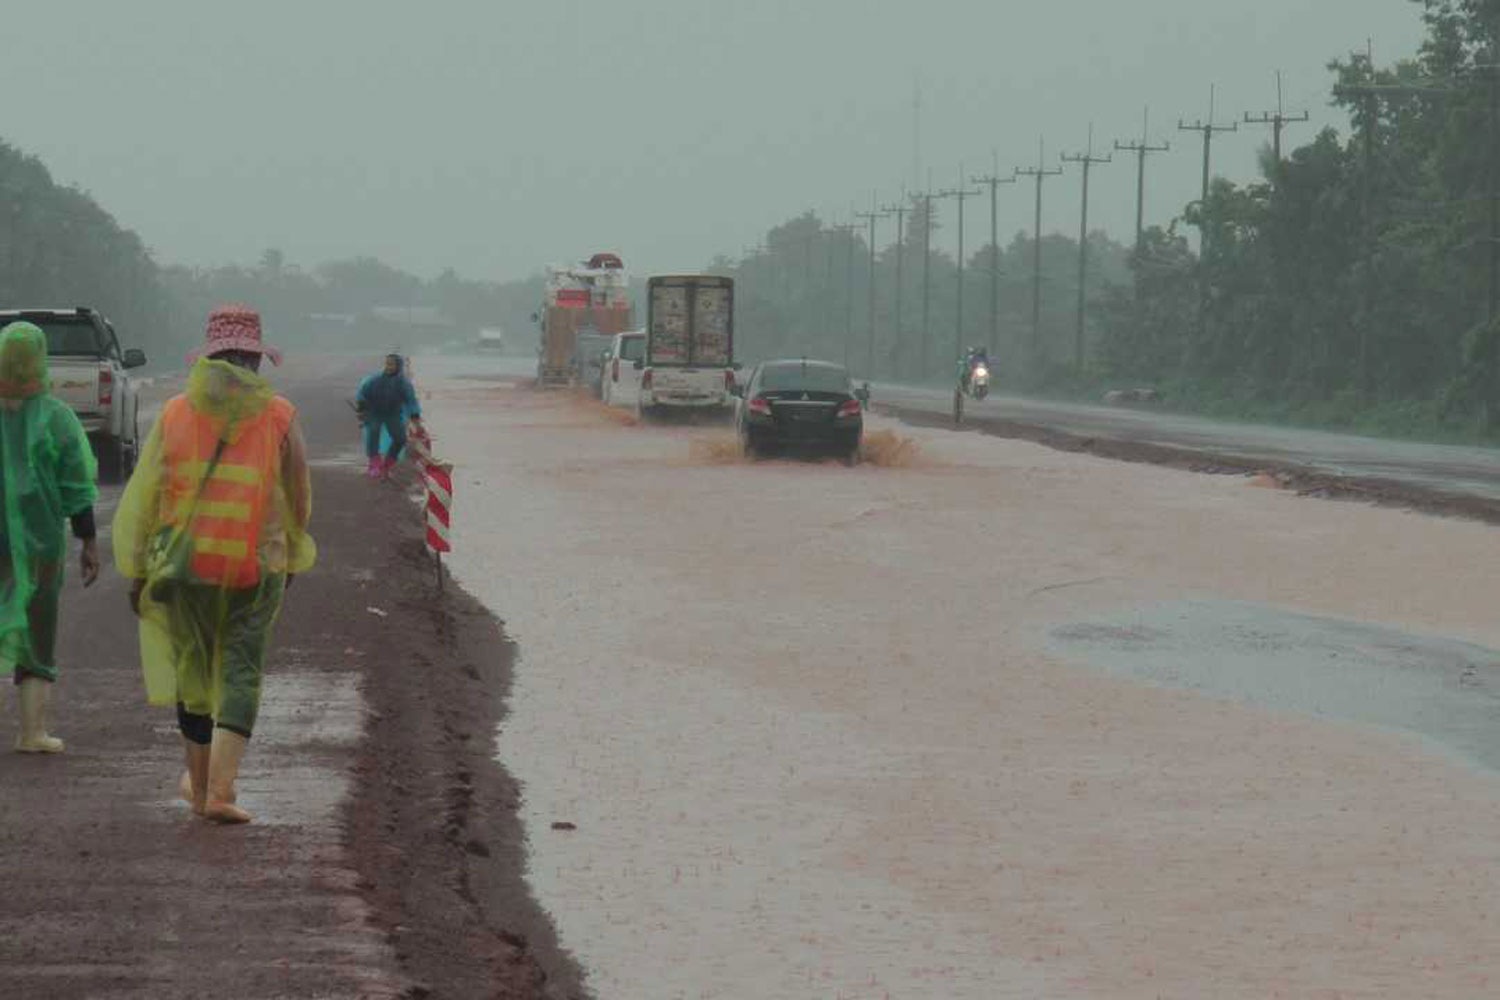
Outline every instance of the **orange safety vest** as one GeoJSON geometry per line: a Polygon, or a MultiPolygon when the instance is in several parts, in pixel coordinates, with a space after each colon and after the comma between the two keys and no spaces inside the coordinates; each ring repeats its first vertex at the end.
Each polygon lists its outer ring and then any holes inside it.
{"type": "Polygon", "coordinates": [[[192,573],[199,582],[237,588],[255,587],[261,577],[258,548],[267,508],[280,477],[282,447],[296,413],[292,403],[277,395],[257,416],[236,426],[236,437],[225,445],[213,472],[203,479],[220,441],[224,422],[198,413],[183,395],[167,403],[161,416],[166,480],[161,495],[160,524],[182,526],[191,516],[192,573]],[[202,483],[202,491],[194,509],[193,498],[202,483]]]}

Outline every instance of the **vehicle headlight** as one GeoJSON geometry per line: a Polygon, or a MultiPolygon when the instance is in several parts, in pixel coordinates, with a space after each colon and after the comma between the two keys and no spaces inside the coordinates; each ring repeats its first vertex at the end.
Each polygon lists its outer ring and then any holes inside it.
{"type": "Polygon", "coordinates": [[[989,374],[988,369],[982,365],[976,368],[974,373],[976,377],[987,378],[989,374]]]}

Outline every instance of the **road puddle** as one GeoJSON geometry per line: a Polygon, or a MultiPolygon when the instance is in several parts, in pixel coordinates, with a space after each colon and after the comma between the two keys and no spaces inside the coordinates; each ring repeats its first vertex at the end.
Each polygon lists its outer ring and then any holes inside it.
{"type": "Polygon", "coordinates": [[[1181,601],[1146,608],[1100,620],[1068,624],[1051,630],[1051,642],[1060,653],[1134,680],[1189,689],[1266,708],[1334,718],[1417,735],[1484,767],[1500,771],[1500,735],[1493,722],[1500,714],[1500,652],[1469,643],[1413,633],[1383,625],[1298,614],[1263,605],[1226,601],[1181,601]]]}

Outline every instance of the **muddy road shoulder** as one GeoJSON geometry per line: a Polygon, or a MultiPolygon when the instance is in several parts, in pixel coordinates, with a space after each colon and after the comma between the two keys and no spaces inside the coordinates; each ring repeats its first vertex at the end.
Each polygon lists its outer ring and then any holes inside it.
{"type": "Polygon", "coordinates": [[[345,399],[358,379],[351,369],[344,394],[323,371],[316,382],[289,384],[316,459],[315,506],[321,568],[333,598],[315,614],[299,609],[301,620],[317,620],[320,635],[339,638],[325,654],[362,659],[361,687],[368,713],[352,765],[353,787],[343,806],[345,843],[359,877],[358,884],[411,987],[408,996],[463,1000],[571,1000],[588,996],[578,964],[561,948],[554,925],[526,885],[526,837],[519,813],[520,787],[496,756],[496,739],[506,714],[517,653],[497,618],[449,579],[438,593],[434,562],[423,544],[415,469],[407,463],[399,472],[401,487],[370,482],[340,459],[357,449],[356,428],[345,399]]]}
{"type": "MultiPolygon", "coordinates": [[[[1359,502],[1439,516],[1461,518],[1500,526],[1500,500],[1424,487],[1387,479],[1341,475],[1290,462],[1225,454],[1145,442],[1097,437],[1027,422],[987,416],[966,417],[965,430],[1008,439],[1029,441],[1062,452],[1086,454],[1113,460],[1153,465],[1206,474],[1264,478],[1259,481],[1304,497],[1359,502]]],[[[912,426],[955,430],[950,416],[892,404],[874,404],[872,409],[912,426]]]]}

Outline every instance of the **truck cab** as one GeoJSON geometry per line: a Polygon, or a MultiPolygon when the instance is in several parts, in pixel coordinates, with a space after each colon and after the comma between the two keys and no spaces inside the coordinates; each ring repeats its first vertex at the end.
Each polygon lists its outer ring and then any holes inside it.
{"type": "Polygon", "coordinates": [[[107,318],[89,307],[66,309],[34,309],[0,310],[0,327],[20,320],[39,326],[46,336],[52,393],[76,412],[95,450],[101,482],[119,482],[131,474],[140,449],[138,384],[130,372],[146,364],[146,356],[138,349],[122,350],[116,331],[107,318]]]}

